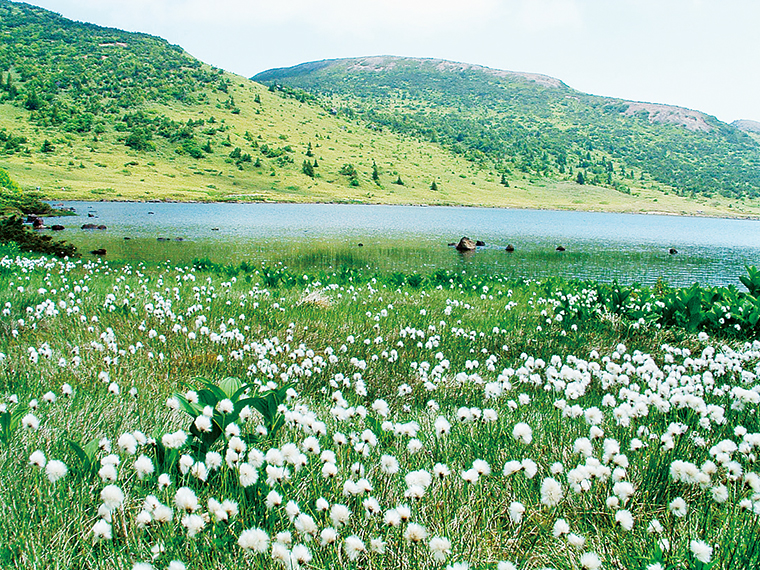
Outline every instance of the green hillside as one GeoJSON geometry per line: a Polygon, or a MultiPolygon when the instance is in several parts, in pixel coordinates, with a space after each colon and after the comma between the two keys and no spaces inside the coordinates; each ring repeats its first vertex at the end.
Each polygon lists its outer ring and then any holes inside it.
{"type": "MultiPolygon", "coordinates": [[[[387,126],[336,96],[336,105],[298,89],[268,86],[210,67],[160,38],[77,22],[33,6],[0,0],[0,164],[26,192],[38,190],[51,199],[132,200],[340,202],[446,204],[725,215],[759,215],[760,209],[754,200],[721,197],[685,199],[638,166],[627,166],[624,188],[609,184],[588,165],[583,170],[589,178],[579,185],[573,156],[569,154],[564,176],[551,169],[519,168],[506,159],[492,160],[484,149],[475,153],[463,128],[461,145],[448,144],[442,134],[387,126]]],[[[443,117],[447,108],[404,99],[403,106],[417,105],[429,117],[443,117]]],[[[377,117],[386,104],[379,95],[373,109],[377,117]]],[[[592,162],[605,155],[595,149],[586,152],[592,162]]],[[[618,181],[619,164],[613,164],[613,181],[618,181]]],[[[451,113],[453,123],[464,114],[451,113]]]]}
{"type": "Polygon", "coordinates": [[[578,92],[558,80],[540,75],[508,72],[439,60],[387,57],[374,57],[306,63],[292,68],[267,71],[256,76],[257,81],[298,87],[317,94],[338,113],[364,120],[377,128],[410,134],[439,143],[470,160],[490,162],[503,173],[519,172],[552,177],[577,179],[579,171],[585,180],[627,193],[632,188],[632,177],[649,177],[683,195],[721,195],[735,198],[760,196],[760,145],[741,130],[702,113],[681,108],[599,97],[578,92]]]}

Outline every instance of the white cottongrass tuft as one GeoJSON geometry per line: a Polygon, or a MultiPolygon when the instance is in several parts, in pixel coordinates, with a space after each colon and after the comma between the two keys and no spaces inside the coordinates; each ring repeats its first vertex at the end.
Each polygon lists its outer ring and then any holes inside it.
{"type": "Polygon", "coordinates": [[[376,538],[371,538],[370,543],[370,550],[375,553],[380,554],[384,554],[386,546],[386,542],[379,537],[374,537],[376,538]]]}
{"type": "Polygon", "coordinates": [[[675,516],[679,518],[685,517],[688,511],[688,506],[684,499],[680,497],[678,497],[669,503],[669,511],[675,516]]]}
{"type": "Polygon", "coordinates": [[[194,420],[194,425],[197,429],[199,431],[203,433],[210,433],[213,428],[211,418],[205,415],[200,415],[194,420]]]}
{"type": "Polygon", "coordinates": [[[438,562],[444,562],[446,558],[451,552],[452,545],[450,540],[444,537],[433,537],[429,542],[429,548],[434,559],[438,562]]]}
{"type": "Polygon", "coordinates": [[[626,510],[620,510],[615,513],[615,517],[616,523],[620,525],[624,530],[629,531],[633,528],[634,524],[634,519],[630,511],[626,510]]]}
{"type": "Polygon", "coordinates": [[[564,534],[568,534],[570,531],[570,527],[566,520],[560,517],[555,523],[553,527],[553,537],[558,538],[564,534]]]}
{"type": "Polygon", "coordinates": [[[39,419],[35,415],[31,413],[27,413],[22,419],[22,428],[27,429],[37,430],[39,427],[39,419]]]}
{"type": "Polygon", "coordinates": [[[118,509],[123,504],[125,497],[123,491],[116,485],[111,484],[107,486],[101,491],[100,496],[103,503],[108,510],[111,511],[118,509]]]}
{"type": "Polygon", "coordinates": [[[545,478],[542,483],[541,488],[541,503],[551,508],[559,504],[563,496],[563,490],[561,485],[555,478],[545,478]]]}
{"type": "Polygon", "coordinates": [[[263,553],[267,551],[270,539],[267,533],[263,530],[259,528],[252,528],[243,531],[239,537],[238,542],[239,546],[245,550],[251,550],[257,553],[263,553]]]}
{"type": "Polygon", "coordinates": [[[179,430],[176,432],[162,435],[162,443],[166,448],[173,449],[177,449],[183,446],[187,440],[187,434],[183,430],[179,430]]]}
{"type": "Polygon", "coordinates": [[[291,554],[291,558],[293,562],[293,568],[297,568],[302,565],[308,564],[312,559],[312,555],[308,547],[302,544],[298,544],[293,547],[291,554]]]}
{"type": "Polygon", "coordinates": [[[428,532],[425,527],[416,523],[409,523],[406,528],[404,532],[404,537],[407,542],[414,543],[419,543],[424,541],[428,536],[428,532]]]}
{"type": "Polygon", "coordinates": [[[333,544],[337,541],[338,536],[338,532],[332,527],[327,527],[320,533],[321,543],[322,546],[333,544]]]}
{"type": "Polygon", "coordinates": [[[582,536],[575,533],[568,533],[567,538],[568,544],[578,549],[582,548],[585,544],[585,538],[582,536]]]}
{"type": "Polygon", "coordinates": [[[180,487],[175,494],[175,504],[178,509],[188,512],[196,512],[200,507],[198,500],[193,490],[187,487],[180,487]]]}
{"type": "Polygon", "coordinates": [[[386,474],[393,475],[399,471],[399,464],[395,457],[388,455],[381,455],[380,465],[381,471],[386,474]]]}
{"type": "Polygon", "coordinates": [[[690,549],[692,553],[696,559],[704,564],[708,564],[710,561],[712,556],[713,548],[705,542],[701,540],[692,540],[690,543],[690,549]]]}
{"type": "Polygon", "coordinates": [[[258,481],[259,474],[257,469],[251,465],[247,463],[242,463],[239,467],[239,482],[242,487],[248,487],[254,484],[258,481]]]}
{"type": "Polygon", "coordinates": [[[158,484],[159,488],[163,489],[167,488],[172,485],[171,479],[169,475],[165,473],[162,473],[158,478],[158,484]]]}
{"type": "Polygon", "coordinates": [[[189,514],[182,517],[181,522],[183,526],[187,528],[188,533],[188,537],[192,538],[195,536],[205,527],[206,521],[203,517],[197,514],[189,514]]]}
{"type": "Polygon", "coordinates": [[[67,467],[62,461],[53,459],[48,462],[45,468],[46,475],[48,479],[52,484],[56,482],[67,475],[68,471],[67,467]]]}
{"type": "Polygon", "coordinates": [[[142,480],[145,477],[151,475],[154,471],[154,466],[152,460],[147,456],[142,453],[134,463],[134,468],[137,473],[138,479],[142,480]]]}
{"type": "Polygon", "coordinates": [[[347,506],[340,504],[333,504],[330,510],[330,518],[332,523],[334,527],[338,529],[342,526],[350,519],[351,513],[347,506]]]}
{"type": "Polygon", "coordinates": [[[30,455],[29,462],[30,465],[40,468],[44,468],[47,462],[44,453],[40,450],[36,450],[30,455]]]}
{"type": "Polygon", "coordinates": [[[515,425],[513,429],[513,438],[517,441],[524,444],[529,445],[532,441],[532,430],[528,424],[522,422],[515,425]]]}
{"type": "Polygon", "coordinates": [[[344,542],[344,548],[349,559],[353,561],[357,559],[361,553],[366,552],[366,547],[363,541],[359,537],[355,535],[347,536],[344,542]]]}
{"type": "Polygon", "coordinates": [[[526,509],[522,503],[514,501],[509,505],[509,516],[511,521],[517,524],[521,523],[526,509]]]}
{"type": "Polygon", "coordinates": [[[599,570],[602,566],[602,562],[599,556],[595,553],[591,552],[588,552],[583,554],[580,558],[580,563],[581,567],[585,570],[599,570]]]}
{"type": "Polygon", "coordinates": [[[100,519],[92,526],[92,532],[94,537],[96,541],[103,540],[112,540],[112,529],[111,525],[106,520],[100,519]]]}

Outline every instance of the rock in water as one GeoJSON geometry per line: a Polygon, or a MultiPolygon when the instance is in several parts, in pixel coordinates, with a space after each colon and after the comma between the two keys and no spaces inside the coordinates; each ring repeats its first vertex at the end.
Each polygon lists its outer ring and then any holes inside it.
{"type": "Polygon", "coordinates": [[[508,244],[507,248],[506,246],[506,251],[511,253],[514,252],[515,249],[513,245],[512,244],[508,244]]]}
{"type": "Polygon", "coordinates": [[[461,252],[466,251],[472,251],[476,249],[476,242],[467,237],[462,237],[458,244],[455,246],[457,250],[461,252]]]}

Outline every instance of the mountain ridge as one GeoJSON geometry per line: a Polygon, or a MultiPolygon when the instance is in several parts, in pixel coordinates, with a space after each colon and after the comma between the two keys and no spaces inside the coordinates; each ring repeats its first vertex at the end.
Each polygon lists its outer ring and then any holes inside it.
{"type": "MultiPolygon", "coordinates": [[[[304,71],[312,72],[345,62],[348,71],[382,71],[396,66],[401,62],[433,63],[438,71],[479,71],[501,78],[516,78],[532,82],[545,87],[562,88],[585,95],[589,94],[572,88],[560,79],[545,74],[498,69],[482,65],[437,58],[424,58],[408,56],[377,55],[345,58],[332,58],[301,63],[294,66],[275,68],[263,71],[251,77],[254,81],[263,82],[300,75],[304,71]]],[[[701,111],[677,105],[645,101],[639,101],[600,96],[612,100],[619,100],[629,104],[628,115],[644,110],[649,112],[652,122],[663,122],[682,125],[689,130],[712,130],[706,119],[711,116],[701,111]],[[669,115],[678,115],[678,119],[672,119],[669,115]]],[[[732,125],[743,121],[735,121],[732,125]]]]}
{"type": "MultiPolygon", "coordinates": [[[[615,163],[620,168],[638,168],[684,195],[717,193],[735,197],[760,195],[760,144],[737,128],[703,112],[672,105],[641,102],[591,95],[571,88],[559,79],[541,75],[507,71],[445,60],[391,56],[370,56],[308,62],[297,66],[262,72],[251,78],[271,85],[277,83],[305,90],[351,115],[398,132],[411,132],[417,136],[446,144],[449,149],[475,159],[486,157],[507,171],[522,168],[563,175],[567,156],[573,156],[576,167],[584,168],[584,152],[601,149],[603,156],[591,158],[615,163]],[[546,164],[536,164],[535,153],[550,156],[546,164]]],[[[624,190],[624,181],[598,172],[596,182],[624,190]]]]}
{"type": "Polygon", "coordinates": [[[439,70],[456,70],[461,71],[474,70],[483,71],[501,77],[508,76],[517,77],[551,87],[567,86],[559,79],[543,74],[502,70],[481,65],[454,61],[438,58],[427,58],[384,55],[349,58],[332,58],[303,63],[290,67],[273,68],[259,73],[251,78],[262,82],[277,76],[278,72],[289,71],[299,72],[305,70],[310,71],[323,68],[338,62],[357,62],[352,68],[368,71],[376,70],[380,67],[394,66],[400,61],[407,61],[435,63],[439,70]],[[375,66],[370,69],[368,65],[375,66]]]}

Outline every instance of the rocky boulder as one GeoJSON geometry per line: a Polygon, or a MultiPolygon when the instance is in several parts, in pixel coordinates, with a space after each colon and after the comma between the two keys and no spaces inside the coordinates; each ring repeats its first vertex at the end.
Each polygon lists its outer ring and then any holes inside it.
{"type": "Polygon", "coordinates": [[[467,251],[473,251],[477,248],[476,242],[467,237],[462,237],[459,242],[455,247],[458,251],[462,252],[467,251]]]}

